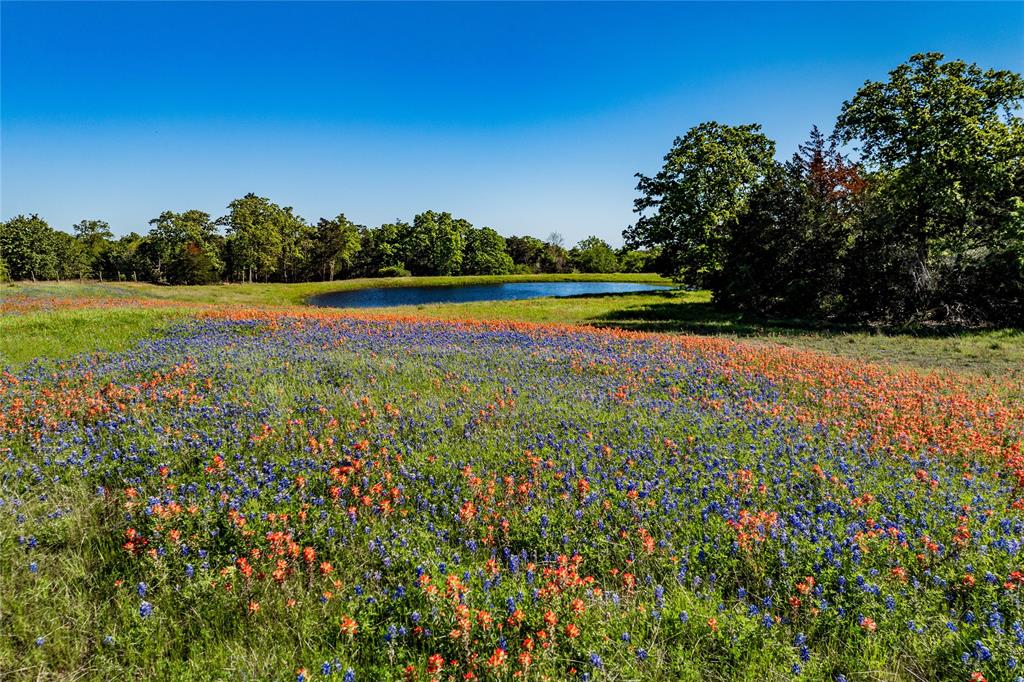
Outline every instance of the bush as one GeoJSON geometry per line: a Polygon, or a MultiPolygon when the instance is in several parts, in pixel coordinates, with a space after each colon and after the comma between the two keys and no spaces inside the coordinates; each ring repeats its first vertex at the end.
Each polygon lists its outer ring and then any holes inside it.
{"type": "Polygon", "coordinates": [[[379,269],[375,276],[382,277],[410,277],[411,273],[410,271],[401,266],[390,266],[379,269]]]}

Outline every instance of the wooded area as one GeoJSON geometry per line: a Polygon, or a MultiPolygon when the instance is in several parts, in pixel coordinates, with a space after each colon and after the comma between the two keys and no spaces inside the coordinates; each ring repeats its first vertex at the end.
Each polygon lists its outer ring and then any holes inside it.
{"type": "Polygon", "coordinates": [[[201,210],[167,211],[150,221],[150,229],[144,236],[133,232],[116,240],[106,221],[83,220],[73,226],[73,234],[51,228],[39,215],[18,216],[0,225],[0,279],[22,280],[92,278],[175,284],[206,284],[220,281],[277,282],[328,281],[338,278],[419,275],[485,275],[581,272],[597,273],[650,271],[655,250],[615,250],[599,237],[589,237],[568,250],[556,232],[545,241],[531,236],[505,238],[489,227],[475,228],[470,222],[446,212],[424,211],[410,222],[398,221],[370,228],[354,224],[342,214],[310,224],[288,207],[282,207],[263,197],[250,194],[230,202],[227,215],[215,219],[201,210]]]}
{"type": "Polygon", "coordinates": [[[719,306],[776,316],[893,323],[1024,324],[1024,120],[1020,116],[1024,82],[1018,73],[982,68],[933,53],[916,55],[890,73],[886,82],[868,82],[845,104],[829,138],[816,129],[787,163],[775,161],[775,145],[756,124],[733,126],[707,121],[677,139],[656,176],[639,176],[638,221],[625,232],[627,245],[662,249],[661,271],[695,287],[710,288],[719,306]]]}

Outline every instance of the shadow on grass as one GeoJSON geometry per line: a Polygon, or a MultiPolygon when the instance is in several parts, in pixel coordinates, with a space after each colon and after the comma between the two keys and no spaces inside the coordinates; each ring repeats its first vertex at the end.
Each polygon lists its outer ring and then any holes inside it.
{"type": "Polygon", "coordinates": [[[708,300],[693,300],[698,294],[677,291],[649,292],[629,294],[592,295],[591,298],[617,297],[623,300],[624,307],[587,319],[588,324],[643,332],[669,332],[705,335],[727,335],[743,337],[764,336],[833,336],[856,333],[883,336],[926,338],[946,338],[987,331],[956,326],[928,325],[893,327],[828,322],[795,318],[768,318],[749,313],[724,310],[708,300]],[[657,297],[661,302],[629,305],[630,296],[657,297]]]}
{"type": "MultiPolygon", "coordinates": [[[[770,319],[742,313],[722,310],[709,301],[692,300],[687,293],[673,292],[643,292],[637,295],[662,298],[663,302],[630,305],[587,319],[588,324],[643,332],[671,332],[710,335],[758,336],[773,335],[801,335],[811,333],[831,334],[868,330],[862,327],[832,324],[796,319],[770,319]]],[[[611,295],[622,299],[625,304],[632,294],[611,295]]],[[[605,297],[601,295],[590,298],[605,297]]]]}

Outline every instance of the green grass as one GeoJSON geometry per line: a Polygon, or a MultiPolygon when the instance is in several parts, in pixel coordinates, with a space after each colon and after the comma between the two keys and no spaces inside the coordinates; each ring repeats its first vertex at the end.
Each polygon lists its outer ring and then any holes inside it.
{"type": "Polygon", "coordinates": [[[753,342],[775,344],[878,362],[924,369],[963,371],[1024,380],[1024,332],[1017,330],[992,330],[945,333],[923,330],[904,332],[867,331],[853,327],[825,327],[793,320],[765,320],[717,310],[712,304],[709,291],[672,291],[575,297],[394,307],[387,310],[391,313],[445,319],[493,319],[582,324],[639,331],[721,336],[753,342]]]}
{"type": "Polygon", "coordinates": [[[38,358],[66,358],[82,352],[126,350],[140,340],[159,334],[172,323],[188,316],[186,309],[167,308],[153,309],[114,309],[53,310],[14,315],[0,315],[0,366],[19,366],[38,358]]]}
{"type": "MultiPolygon", "coordinates": [[[[798,320],[766,320],[716,310],[708,292],[660,292],[395,307],[380,312],[445,319],[494,319],[581,324],[641,331],[723,336],[761,343],[771,343],[871,361],[925,369],[969,372],[1024,381],[1024,332],[1017,330],[988,330],[945,333],[933,330],[881,331],[839,326],[826,327],[798,320]]],[[[613,275],[553,275],[481,277],[427,277],[362,279],[300,284],[235,284],[186,287],[131,283],[22,283],[0,286],[0,295],[71,298],[132,297],[189,303],[246,306],[305,305],[311,297],[324,293],[373,287],[442,286],[520,281],[606,280],[655,283],[669,283],[657,275],[613,275]]],[[[21,362],[35,354],[61,357],[80,350],[124,348],[124,344],[106,346],[106,337],[117,344],[123,333],[118,328],[103,331],[94,338],[80,327],[89,316],[74,316],[67,329],[61,315],[51,331],[38,324],[31,345],[5,339],[0,344],[12,362],[21,362]]],[[[117,317],[115,325],[131,338],[141,338],[140,327],[157,314],[147,310],[138,324],[130,321],[131,313],[117,317]]]]}
{"type": "MultiPolygon", "coordinates": [[[[372,395],[376,406],[397,405],[405,420],[337,435],[345,444],[372,437],[376,447],[402,447],[418,474],[405,483],[411,498],[434,495],[434,479],[447,491],[464,485],[459,468],[468,461],[481,471],[506,472],[525,428],[589,453],[582,429],[628,453],[649,445],[647,431],[683,444],[689,437],[740,454],[735,465],[751,468],[765,460],[753,450],[769,442],[740,427],[722,431],[718,415],[688,421],[604,399],[611,389],[636,381],[627,364],[574,364],[559,346],[548,356],[489,346],[466,350],[384,344],[369,351],[340,345],[308,355],[296,330],[272,331],[257,325],[210,338],[222,352],[201,357],[201,374],[175,379],[176,385],[212,391],[195,409],[164,399],[125,424],[139,432],[114,436],[79,433],[77,444],[98,437],[106,451],[132,446],[143,463],[109,457],[100,465],[67,475],[50,455],[58,451],[70,461],[91,462],[62,434],[40,448],[26,436],[0,457],[27,522],[0,514],[0,669],[13,678],[285,679],[296,669],[336,657],[361,670],[360,679],[396,678],[399,662],[420,661],[434,650],[404,651],[393,661],[378,643],[386,619],[349,594],[378,559],[367,548],[362,525],[335,546],[321,538],[316,551],[333,562],[342,589],[318,579],[321,588],[348,596],[326,604],[311,600],[313,575],[287,593],[255,591],[262,615],[245,615],[246,596],[213,589],[207,579],[176,588],[181,576],[159,562],[134,561],[121,549],[127,508],[95,493],[99,484],[120,496],[128,483],[143,480],[147,497],[164,489],[158,466],[170,462],[174,486],[206,491],[225,482],[205,469],[216,451],[183,434],[210,432],[229,445],[215,449],[251,473],[271,464],[289,476],[312,431],[292,436],[289,430],[313,406],[328,405],[347,430],[372,421],[354,399],[372,395]],[[517,401],[468,439],[464,427],[511,385],[517,401]],[[358,608],[364,638],[357,645],[338,636],[338,620],[358,608]],[[258,445],[250,440],[269,416],[284,440],[258,445]],[[156,615],[140,619],[138,583],[148,584],[156,615]],[[225,404],[247,407],[237,425],[218,412],[225,404]],[[457,418],[445,431],[422,427],[454,414],[457,418]],[[40,548],[29,551],[15,539],[32,534],[40,548]],[[302,610],[287,606],[288,594],[304,599],[302,610]],[[19,474],[36,466],[48,473],[43,478],[19,474]]],[[[959,334],[880,334],[845,328],[825,328],[790,320],[756,320],[715,310],[707,292],[663,292],[398,307],[381,312],[444,319],[476,318],[570,323],[644,331],[708,335],[803,348],[897,365],[979,373],[1024,381],[1024,333],[1007,330],[959,334]]],[[[318,292],[378,285],[463,284],[462,278],[415,278],[314,284],[161,287],[145,284],[51,283],[3,286],[0,295],[81,299],[84,306],[0,314],[0,367],[21,367],[38,358],[65,359],[83,352],[128,351],[166,371],[179,360],[209,352],[206,345],[186,343],[202,323],[167,331],[206,302],[228,306],[297,305],[318,292]],[[181,305],[87,308],[87,298],[151,298],[181,305]],[[166,334],[173,348],[156,358],[132,347],[141,340],[166,334]]],[[[588,651],[602,651],[606,667],[626,679],[782,679],[795,659],[795,627],[766,630],[735,603],[728,586],[753,581],[751,567],[720,556],[714,570],[733,576],[710,594],[674,587],[674,565],[650,565],[643,569],[671,587],[663,625],[629,608],[621,612],[594,601],[582,619],[585,632],[577,658],[586,666],[588,651]],[[626,630],[656,653],[642,667],[628,647],[609,645],[626,630]],[[711,637],[705,625],[709,617],[723,621],[723,636],[711,637]],[[684,626],[676,615],[685,610],[692,619],[684,626]]],[[[945,679],[955,658],[981,631],[952,635],[944,627],[946,601],[900,595],[900,612],[875,639],[832,620],[806,628],[816,644],[806,679],[834,679],[836,671],[855,671],[850,679],[945,679]],[[930,623],[926,636],[906,638],[904,622],[911,617],[930,623]]],[[[518,474],[545,476],[549,497],[536,504],[507,506],[516,519],[509,546],[552,549],[581,527],[593,532],[598,506],[583,526],[555,496],[565,483],[555,470],[532,475],[525,469],[518,474]],[[545,513],[557,529],[546,539],[534,533],[545,513]]],[[[409,522],[377,518],[371,538],[401,529],[413,550],[397,554],[404,570],[393,578],[406,585],[414,567],[437,551],[438,538],[418,525],[418,509],[409,522]]],[[[880,494],[913,485],[912,462],[860,467],[857,484],[880,494]]],[[[660,464],[644,474],[653,481],[716,480],[718,498],[732,496],[727,470],[710,477],[698,459],[686,475],[660,464]]],[[[217,497],[197,518],[174,521],[194,543],[225,527],[217,497]]],[[[609,588],[609,568],[625,566],[626,553],[608,541],[589,549],[590,570],[609,588]]],[[[692,526],[649,517],[651,527],[670,531],[674,538],[729,534],[723,524],[692,526]]],[[[793,574],[768,564],[759,568],[788,586],[810,571],[815,555],[806,554],[793,574]]],[[[259,511],[299,512],[298,502],[272,503],[267,496],[247,507],[255,524],[259,511]]],[[[793,482],[776,500],[808,492],[798,480],[776,475],[772,480],[793,482]]],[[[234,548],[212,547],[222,569],[231,570],[234,548]]],[[[654,406],[669,403],[652,384],[641,389],[654,406]]],[[[109,367],[96,389],[129,376],[109,367]]],[[[942,481],[961,484],[962,471],[954,461],[942,481]]],[[[637,522],[631,513],[613,511],[616,527],[637,522]]],[[[817,434],[814,447],[826,454],[829,435],[817,434]]],[[[548,675],[564,675],[564,666],[540,663],[548,675]]],[[[438,517],[461,533],[451,509],[438,517]]],[[[628,460],[608,470],[632,471],[640,464],[628,460]]],[[[77,381],[90,366],[62,370],[77,381]]],[[[436,604],[425,602],[407,606],[429,614],[436,604]]],[[[920,514],[932,509],[924,496],[916,498],[920,514]]],[[[570,448],[560,472],[580,455],[570,448]]],[[[308,476],[324,475],[316,458],[308,476]]],[[[699,389],[718,396],[717,382],[699,389]]],[[[851,382],[837,382],[836,391],[849,390],[851,382]]],[[[490,554],[482,550],[475,571],[490,554]]],[[[150,523],[143,514],[130,524],[150,523]]]]}
{"type": "MultiPolygon", "coordinates": [[[[1013,540],[1015,490],[999,463],[970,448],[926,463],[939,488],[931,493],[916,476],[923,457],[848,445],[832,431],[765,414],[799,408],[852,421],[884,394],[827,373],[829,390],[849,397],[833,412],[798,390],[799,373],[777,379],[778,394],[710,352],[707,366],[661,344],[583,334],[494,335],[405,325],[289,324],[278,326],[219,321],[183,325],[166,336],[158,354],[145,347],[126,352],[123,363],[79,365],[6,387],[5,401],[29,406],[32,416],[0,436],[0,679],[294,680],[301,666],[312,681],[337,680],[351,666],[360,680],[401,680],[404,665],[416,665],[421,682],[436,678],[425,673],[428,656],[439,652],[448,661],[478,659],[478,679],[571,680],[570,666],[605,680],[784,680],[798,661],[797,636],[808,638],[803,680],[965,680],[972,668],[959,663],[960,652],[983,640],[996,657],[983,670],[995,681],[1015,643],[1007,626],[998,636],[984,624],[995,603],[1011,624],[1017,616],[1016,595],[980,578],[989,569],[1002,579],[1020,563],[995,542],[1013,540]],[[506,634],[511,657],[522,651],[525,634],[540,632],[548,609],[559,618],[552,650],[537,649],[530,675],[487,674],[483,663],[506,634]],[[606,595],[577,584],[539,596],[552,562],[539,558],[536,581],[501,558],[514,554],[582,556],[580,572],[606,595]],[[723,510],[777,511],[789,537],[768,534],[742,553],[731,550],[736,533],[723,510]],[[474,625],[472,639],[455,640],[456,603],[503,618],[514,596],[526,623],[503,631],[474,625]],[[948,546],[966,504],[985,511],[970,518],[978,542],[924,564],[917,556],[923,531],[948,546]],[[272,577],[279,556],[267,533],[284,532],[334,566],[329,576],[298,555],[286,560],[283,578],[272,577]],[[897,520],[913,546],[865,537],[862,557],[852,552],[867,517],[897,520]],[[798,612],[786,602],[811,573],[824,590],[798,612]],[[435,634],[386,643],[388,628],[418,622],[435,634]],[[980,576],[974,591],[937,586],[933,574],[957,586],[966,570],[980,576]],[[352,458],[369,463],[342,483],[331,469],[352,458]],[[445,576],[468,576],[465,596],[445,597],[445,576]],[[125,549],[128,527],[141,532],[153,554],[125,549]],[[365,492],[381,503],[394,485],[394,511],[386,514],[361,499],[365,492]],[[431,598],[413,582],[421,566],[441,592],[431,598]],[[880,593],[838,587],[859,576],[880,585],[880,593]],[[920,587],[893,579],[892,566],[904,566],[920,587]],[[474,519],[461,519],[460,506],[473,499],[480,512],[474,519]],[[879,621],[873,635],[857,626],[858,613],[879,621]],[[343,635],[339,625],[349,615],[359,621],[358,633],[343,635]],[[500,561],[501,581],[488,585],[492,556],[500,561]],[[90,412],[100,396],[109,396],[112,413],[90,412]],[[335,658],[342,669],[325,678],[319,666],[335,658]],[[807,610],[819,597],[832,605],[819,616],[807,610]],[[238,557],[249,556],[256,576],[243,576],[238,557]],[[839,563],[821,565],[822,551],[833,546],[839,563]],[[644,548],[640,537],[647,532],[666,545],[644,548]],[[570,621],[582,629],[578,640],[563,634],[570,621]],[[636,589],[625,585],[621,570],[637,576],[636,589]],[[600,653],[604,669],[595,671],[590,653],[600,653]],[[812,463],[823,467],[821,479],[808,476],[812,463]],[[867,491],[876,497],[865,509],[858,500],[867,491]],[[753,476],[745,490],[737,473],[753,476]],[[910,619],[925,629],[910,635],[910,619]]],[[[954,421],[981,437],[1001,430],[1008,442],[1021,436],[1018,424],[996,425],[972,412],[937,409],[928,426],[954,421]]],[[[42,312],[44,336],[71,326],[69,315],[101,329],[118,326],[108,310],[42,312]]],[[[904,402],[909,410],[885,417],[898,428],[926,403],[904,402]]],[[[133,332],[121,326],[110,342],[128,343],[133,332]]],[[[174,310],[142,309],[125,315],[184,314],[174,310]]],[[[545,302],[525,302],[542,318],[545,302]]]]}

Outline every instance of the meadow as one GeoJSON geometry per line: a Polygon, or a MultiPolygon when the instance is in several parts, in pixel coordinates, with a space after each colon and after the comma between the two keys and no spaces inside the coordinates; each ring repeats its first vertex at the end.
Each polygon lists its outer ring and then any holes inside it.
{"type": "Polygon", "coordinates": [[[1001,331],[955,338],[807,329],[707,314],[705,293],[508,302],[351,314],[296,306],[313,291],[280,285],[257,288],[66,284],[7,287],[0,291],[0,348],[7,368],[0,376],[0,670],[13,679],[251,679],[298,680],[599,679],[1018,680],[1023,662],[1024,423],[1019,334],[1001,331]],[[957,365],[976,350],[976,364],[957,365]]]}
{"type": "MultiPolygon", "coordinates": [[[[823,352],[867,361],[926,370],[948,370],[1024,380],[1024,332],[1015,329],[947,330],[922,327],[894,329],[871,329],[787,319],[771,319],[719,311],[712,305],[710,291],[678,291],[669,292],[412,306],[389,308],[392,314],[437,319],[468,319],[566,323],[636,331],[705,335],[823,352]]],[[[30,307],[25,315],[0,317],[0,362],[19,364],[36,357],[65,356],[78,351],[121,349],[151,333],[158,333],[168,320],[185,318],[195,307],[211,305],[277,307],[304,306],[311,297],[328,292],[362,288],[492,283],[522,281],[624,281],[667,285],[671,281],[651,274],[524,275],[518,276],[379,278],[292,284],[237,284],[194,286],[164,286],[145,283],[52,282],[0,284],[0,307],[16,308],[22,300],[30,307]],[[118,322],[113,325],[102,319],[92,324],[96,301],[108,301],[118,322]],[[89,311],[79,311],[60,302],[92,300],[89,311]],[[145,300],[145,307],[134,306],[134,312],[116,312],[127,307],[124,298],[145,300]]]]}

